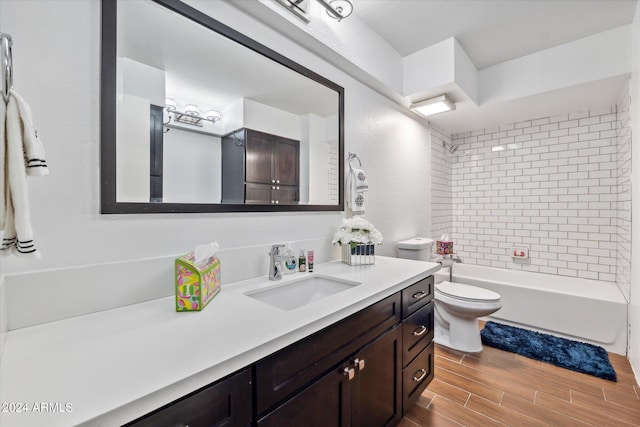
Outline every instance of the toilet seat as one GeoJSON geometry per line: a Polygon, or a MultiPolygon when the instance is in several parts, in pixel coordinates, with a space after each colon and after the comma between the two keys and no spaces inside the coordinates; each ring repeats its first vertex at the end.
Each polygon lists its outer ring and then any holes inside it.
{"type": "Polygon", "coordinates": [[[497,293],[486,289],[454,282],[445,281],[435,285],[436,291],[442,294],[458,300],[473,302],[496,302],[500,301],[500,295],[497,293]]]}

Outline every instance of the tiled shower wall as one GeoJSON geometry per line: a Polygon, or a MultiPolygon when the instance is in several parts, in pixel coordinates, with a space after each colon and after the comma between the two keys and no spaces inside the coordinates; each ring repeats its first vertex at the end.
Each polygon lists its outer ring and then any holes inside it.
{"type": "Polygon", "coordinates": [[[630,104],[631,100],[628,85],[616,107],[616,156],[617,168],[616,172],[617,186],[617,199],[616,208],[617,212],[616,223],[616,253],[617,257],[616,272],[616,281],[628,301],[630,297],[631,267],[631,154],[632,146],[631,141],[630,104]]]}
{"type": "Polygon", "coordinates": [[[617,128],[616,106],[611,111],[581,112],[526,121],[452,136],[451,142],[462,147],[448,159],[441,142],[446,136],[436,131],[432,132],[433,178],[432,190],[442,189],[442,197],[434,197],[433,236],[438,236],[449,227],[447,218],[452,218],[451,233],[456,249],[467,263],[616,282],[616,254],[620,235],[617,226],[627,210],[627,204],[618,204],[619,184],[617,161],[628,156],[629,144],[619,144],[625,131],[617,128]],[[515,245],[529,248],[529,259],[513,260],[509,251],[515,245]],[[451,166],[451,217],[447,215],[446,203],[448,160],[451,166]],[[505,151],[492,151],[492,146],[505,146],[505,151]],[[519,144],[517,148],[510,148],[508,144],[519,144]]]}
{"type": "Polygon", "coordinates": [[[432,228],[432,236],[438,237],[444,234],[451,234],[453,225],[452,200],[452,163],[451,158],[448,154],[448,149],[451,145],[451,138],[437,128],[431,127],[430,131],[431,147],[431,171],[432,176],[431,183],[432,228]]]}
{"type": "Polygon", "coordinates": [[[337,204],[339,199],[338,176],[338,145],[336,141],[330,145],[329,150],[329,168],[328,172],[329,194],[329,204],[337,204]]]}

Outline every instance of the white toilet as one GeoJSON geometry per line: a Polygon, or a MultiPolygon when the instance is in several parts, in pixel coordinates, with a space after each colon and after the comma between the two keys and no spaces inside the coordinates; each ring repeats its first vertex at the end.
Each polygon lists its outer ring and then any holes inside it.
{"type": "MultiPolygon", "coordinates": [[[[435,308],[434,312],[435,324],[435,333],[434,342],[459,351],[476,353],[483,351],[478,323],[478,318],[492,314],[501,308],[502,304],[498,293],[483,288],[447,281],[435,285],[435,308]]],[[[415,238],[398,242],[398,256],[402,258],[429,261],[431,253],[432,239],[424,238],[415,238]]]]}
{"type": "Polygon", "coordinates": [[[435,331],[434,342],[459,351],[475,353],[483,351],[478,323],[478,318],[492,314],[502,307],[499,294],[488,289],[447,281],[435,285],[435,310],[434,314],[435,322],[435,331]]]}

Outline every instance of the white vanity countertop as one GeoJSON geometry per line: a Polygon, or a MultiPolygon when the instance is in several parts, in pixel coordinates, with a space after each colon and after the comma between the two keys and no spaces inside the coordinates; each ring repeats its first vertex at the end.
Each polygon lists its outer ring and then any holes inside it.
{"type": "Polygon", "coordinates": [[[282,277],[282,281],[296,280],[311,274],[321,274],[362,283],[354,287],[290,311],[284,311],[244,295],[247,291],[275,284],[264,277],[223,285],[222,290],[202,312],[176,312],[174,296],[12,331],[7,336],[0,366],[0,426],[67,426],[81,424],[103,426],[121,425],[219,379],[374,303],[437,271],[439,264],[377,256],[375,266],[349,266],[338,261],[316,265],[314,273],[298,273],[282,277]]]}

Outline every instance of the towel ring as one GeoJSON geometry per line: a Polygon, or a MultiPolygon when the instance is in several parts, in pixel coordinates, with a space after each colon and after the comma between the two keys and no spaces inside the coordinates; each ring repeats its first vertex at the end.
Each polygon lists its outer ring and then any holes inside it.
{"type": "Polygon", "coordinates": [[[3,87],[3,92],[2,94],[5,105],[9,100],[9,96],[10,92],[13,88],[13,62],[12,51],[13,41],[11,35],[4,33],[0,33],[0,38],[2,46],[1,49],[1,55],[2,59],[1,64],[3,87]]]}
{"type": "Polygon", "coordinates": [[[352,163],[351,165],[352,160],[356,160],[358,161],[358,165],[361,169],[362,165],[361,161],[358,157],[357,154],[350,152],[348,154],[348,160],[347,160],[350,170],[353,170],[352,163]]]}

